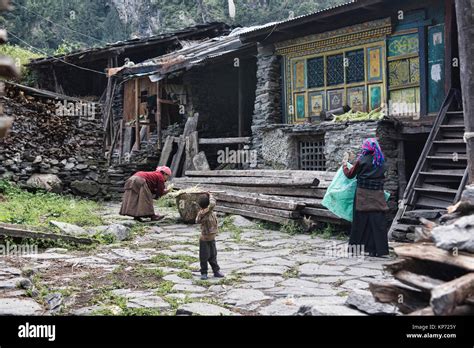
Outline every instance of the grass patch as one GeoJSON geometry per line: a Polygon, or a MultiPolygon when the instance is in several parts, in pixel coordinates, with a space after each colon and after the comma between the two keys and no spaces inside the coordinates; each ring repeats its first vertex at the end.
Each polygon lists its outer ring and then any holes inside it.
{"type": "Polygon", "coordinates": [[[166,208],[177,207],[176,202],[176,198],[170,197],[172,196],[165,195],[158,200],[156,201],[155,206],[157,207],[166,208]]]}
{"type": "Polygon", "coordinates": [[[288,270],[281,276],[286,279],[293,278],[297,278],[299,275],[298,269],[297,267],[293,267],[288,270]]]}
{"type": "Polygon", "coordinates": [[[186,270],[187,271],[181,271],[176,275],[180,277],[180,278],[187,279],[192,279],[193,277],[192,273],[191,272],[186,270]]]}
{"type": "Polygon", "coordinates": [[[267,221],[258,221],[256,224],[256,229],[263,230],[269,230],[278,231],[281,229],[281,225],[279,225],[279,224],[267,221]]]}
{"type": "Polygon", "coordinates": [[[157,254],[151,258],[151,262],[161,267],[166,267],[184,269],[189,269],[189,264],[192,263],[197,262],[199,259],[195,257],[186,255],[175,255],[171,256],[163,254],[157,254]]]}
{"type": "Polygon", "coordinates": [[[229,232],[231,233],[231,235],[235,242],[240,242],[241,240],[242,229],[239,227],[235,226],[232,220],[232,216],[227,216],[223,219],[222,226],[222,231],[229,232]]]}
{"type": "Polygon", "coordinates": [[[23,190],[3,179],[0,183],[0,192],[6,200],[0,202],[0,222],[41,227],[50,227],[49,222],[55,220],[85,227],[104,225],[102,219],[97,213],[100,209],[100,205],[94,201],[83,200],[51,193],[42,192],[32,193],[23,190]]]}
{"type": "Polygon", "coordinates": [[[156,290],[157,295],[162,296],[172,293],[173,291],[172,289],[174,285],[174,283],[170,281],[162,281],[159,285],[157,291],[156,290]]]}
{"type": "Polygon", "coordinates": [[[164,277],[164,273],[161,269],[157,268],[150,269],[140,265],[134,269],[134,271],[138,277],[150,277],[154,278],[161,279],[164,277]]]}
{"type": "Polygon", "coordinates": [[[281,226],[280,231],[292,235],[302,234],[304,233],[304,229],[302,225],[300,223],[293,221],[290,222],[285,224],[281,226]]]}
{"type": "Polygon", "coordinates": [[[323,228],[319,230],[314,231],[311,235],[313,238],[317,237],[325,239],[329,239],[346,240],[347,236],[344,231],[335,227],[336,226],[329,224],[325,224],[327,225],[323,228]]]}

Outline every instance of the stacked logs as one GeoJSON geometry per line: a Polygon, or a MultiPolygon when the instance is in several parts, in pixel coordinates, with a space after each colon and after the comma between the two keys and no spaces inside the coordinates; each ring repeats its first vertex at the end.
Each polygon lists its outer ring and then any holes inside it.
{"type": "Polygon", "coordinates": [[[327,172],[276,170],[216,170],[214,171],[186,171],[186,177],[172,179],[175,187],[181,189],[196,187],[213,193],[217,200],[216,210],[225,213],[234,214],[281,224],[287,224],[293,222],[306,222],[311,221],[343,224],[343,221],[323,207],[321,203],[325,193],[335,173],[327,172]]]}
{"type": "Polygon", "coordinates": [[[439,225],[425,219],[421,219],[423,226],[416,229],[416,243],[395,247],[395,253],[399,256],[397,260],[385,266],[397,281],[393,282],[374,283],[370,284],[370,290],[377,301],[396,305],[402,313],[413,315],[474,315],[474,186],[467,186],[459,203],[452,207],[448,208],[448,214],[440,218],[443,224],[439,225]]]}

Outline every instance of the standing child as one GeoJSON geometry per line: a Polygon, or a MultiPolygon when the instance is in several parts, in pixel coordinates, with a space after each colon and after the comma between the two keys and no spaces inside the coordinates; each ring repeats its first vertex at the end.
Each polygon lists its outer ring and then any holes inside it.
{"type": "Polygon", "coordinates": [[[220,272],[220,268],[217,262],[217,254],[215,238],[218,231],[218,224],[217,217],[213,210],[217,202],[211,194],[202,194],[198,200],[198,204],[201,209],[196,218],[196,223],[201,223],[201,231],[199,253],[201,271],[201,280],[208,280],[208,262],[211,266],[215,277],[222,278],[225,276],[220,272]]]}

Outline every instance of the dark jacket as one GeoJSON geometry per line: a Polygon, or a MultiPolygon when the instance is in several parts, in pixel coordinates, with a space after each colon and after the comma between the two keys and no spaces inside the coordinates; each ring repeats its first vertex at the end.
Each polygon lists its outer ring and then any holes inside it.
{"type": "Polygon", "coordinates": [[[385,163],[379,167],[374,166],[372,162],[374,158],[370,155],[365,155],[354,163],[353,167],[349,170],[345,165],[343,169],[346,176],[350,179],[357,177],[357,187],[355,203],[355,210],[368,212],[373,211],[387,211],[388,209],[383,188],[383,184],[386,170],[385,163]]]}

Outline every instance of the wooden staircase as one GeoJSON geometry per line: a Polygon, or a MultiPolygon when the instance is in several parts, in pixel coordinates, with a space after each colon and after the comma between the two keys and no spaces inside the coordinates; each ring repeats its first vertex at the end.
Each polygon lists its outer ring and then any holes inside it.
{"type": "Polygon", "coordinates": [[[445,212],[447,207],[452,205],[459,200],[467,180],[467,156],[466,145],[464,141],[464,118],[463,111],[459,111],[461,104],[460,92],[456,90],[451,90],[445,100],[433,127],[400,203],[399,209],[390,229],[389,237],[400,241],[413,240],[415,227],[420,224],[418,219],[422,217],[431,220],[436,220],[441,214],[445,212]]]}

